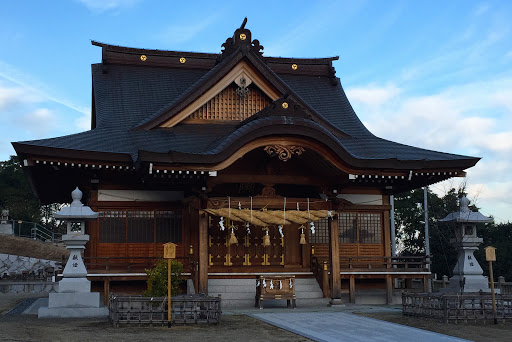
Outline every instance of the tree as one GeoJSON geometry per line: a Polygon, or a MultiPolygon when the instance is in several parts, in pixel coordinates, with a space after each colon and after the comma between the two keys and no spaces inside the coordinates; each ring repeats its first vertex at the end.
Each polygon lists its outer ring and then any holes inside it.
{"type": "MultiPolygon", "coordinates": [[[[144,291],[144,296],[159,297],[167,296],[168,274],[168,264],[167,260],[161,260],[154,268],[145,270],[148,276],[147,284],[148,282],[148,290],[144,291]]],[[[183,264],[175,259],[171,259],[171,296],[173,296],[181,293],[181,285],[183,281],[181,277],[183,269],[183,264]]]]}
{"type": "Polygon", "coordinates": [[[485,259],[485,255],[484,248],[488,246],[496,247],[496,262],[493,263],[493,269],[495,277],[502,276],[508,281],[512,281],[512,223],[508,222],[507,223],[495,224],[490,224],[487,226],[479,227],[477,230],[478,235],[484,239],[484,241],[479,250],[475,252],[475,256],[479,262],[483,269],[485,274],[488,274],[488,263],[485,259]]]}
{"type": "Polygon", "coordinates": [[[42,223],[45,228],[53,232],[58,233],[64,234],[66,231],[66,222],[54,218],[54,214],[60,210],[64,205],[60,203],[51,203],[53,204],[42,205],[40,209],[42,217],[42,223]]]}
{"type": "Polygon", "coordinates": [[[13,219],[26,221],[37,222],[41,222],[41,216],[40,203],[33,193],[31,188],[23,172],[20,162],[16,156],[11,156],[9,160],[0,162],[0,206],[9,210],[9,214],[13,219]]]}
{"type": "MultiPolygon", "coordinates": [[[[454,222],[438,222],[450,213],[459,210],[458,199],[464,192],[463,188],[457,190],[452,188],[444,196],[440,197],[429,190],[428,195],[429,224],[431,264],[431,271],[439,277],[444,275],[451,276],[457,260],[457,252],[450,242],[450,239],[454,238],[456,226],[454,222]]],[[[425,253],[424,208],[424,189],[417,189],[412,191],[399,194],[395,196],[395,215],[397,243],[400,247],[400,254],[405,255],[420,255],[425,253]]],[[[482,237],[484,241],[474,255],[484,270],[484,274],[488,274],[488,267],[485,258],[484,247],[491,245],[497,248],[497,260],[494,273],[496,277],[503,276],[507,279],[512,279],[512,223],[505,224],[477,224],[478,236],[482,237]]],[[[470,209],[474,211],[478,209],[474,205],[470,205],[470,209]]]]}
{"type": "MultiPolygon", "coordinates": [[[[443,218],[450,213],[458,210],[458,197],[462,194],[463,189],[456,190],[451,188],[442,198],[429,190],[427,195],[429,210],[429,225],[431,264],[431,271],[439,277],[443,275],[451,276],[455,264],[457,260],[457,252],[450,242],[450,239],[454,238],[455,232],[455,227],[453,223],[438,222],[438,220],[443,218]]],[[[415,190],[397,195],[395,203],[395,218],[397,230],[397,237],[403,255],[419,255],[425,253],[424,190],[422,189],[415,189],[415,190]]]]}

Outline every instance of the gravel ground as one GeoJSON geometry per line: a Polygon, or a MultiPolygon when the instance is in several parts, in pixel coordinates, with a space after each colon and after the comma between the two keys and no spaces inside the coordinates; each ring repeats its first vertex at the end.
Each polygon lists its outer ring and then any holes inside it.
{"type": "Polygon", "coordinates": [[[39,319],[33,315],[4,314],[26,299],[35,295],[10,295],[0,294],[0,337],[0,341],[49,341],[54,342],[61,341],[65,342],[74,341],[175,341],[241,341],[247,342],[258,341],[311,341],[308,339],[242,314],[223,315],[219,325],[175,325],[171,328],[157,326],[153,327],[143,326],[125,326],[114,329],[106,319],[39,319]]]}

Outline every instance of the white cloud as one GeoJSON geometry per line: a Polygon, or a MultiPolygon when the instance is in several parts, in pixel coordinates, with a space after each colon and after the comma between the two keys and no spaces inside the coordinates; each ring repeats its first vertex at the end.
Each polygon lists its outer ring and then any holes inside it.
{"type": "Polygon", "coordinates": [[[46,108],[37,108],[31,112],[15,117],[13,121],[20,130],[24,130],[26,132],[31,136],[37,138],[41,137],[45,137],[51,130],[55,129],[58,124],[56,116],[50,109],[46,108]]]}
{"type": "MultiPolygon", "coordinates": [[[[512,204],[512,181],[509,176],[512,172],[512,99],[512,79],[497,79],[485,82],[477,82],[451,87],[427,96],[414,96],[401,91],[401,87],[394,84],[388,84],[380,87],[374,84],[347,89],[347,95],[355,110],[368,128],[376,135],[390,140],[425,148],[452,153],[477,156],[483,158],[476,166],[468,170],[467,182],[469,195],[478,198],[480,205],[504,220],[512,220],[512,211],[508,203],[512,204]]],[[[456,179],[452,185],[457,185],[462,180],[456,179]]],[[[441,183],[441,188],[448,185],[441,183]]]]}
{"type": "Polygon", "coordinates": [[[5,86],[0,83],[0,113],[1,113],[11,107],[23,102],[35,102],[40,100],[40,97],[32,91],[25,88],[19,87],[11,87],[5,86]]]}
{"type": "Polygon", "coordinates": [[[103,12],[120,8],[128,8],[132,7],[136,4],[142,0],[77,0],[81,3],[86,6],[89,10],[97,12],[103,12]]]}
{"type": "Polygon", "coordinates": [[[0,148],[0,159],[5,160],[13,151],[10,144],[11,141],[21,141],[60,136],[90,129],[90,108],[79,106],[68,100],[50,93],[58,93],[36,79],[19,71],[0,61],[0,132],[2,148],[0,148]]]}
{"type": "Polygon", "coordinates": [[[401,90],[394,85],[391,84],[384,87],[380,87],[373,85],[366,87],[352,88],[349,90],[347,90],[347,94],[351,100],[362,103],[366,105],[377,106],[387,102],[395,97],[399,94],[401,90]]]}
{"type": "Polygon", "coordinates": [[[75,128],[76,126],[79,131],[85,131],[90,129],[91,127],[91,114],[87,114],[83,113],[79,118],[75,120],[75,128]]]}
{"type": "Polygon", "coordinates": [[[69,100],[54,94],[58,91],[52,90],[50,86],[21,71],[9,64],[0,61],[0,81],[3,79],[8,82],[14,84],[11,88],[17,89],[15,88],[21,89],[22,93],[20,95],[30,95],[21,100],[26,103],[28,99],[34,102],[38,102],[47,101],[62,105],[80,113],[84,113],[85,114],[90,113],[90,108],[85,106],[78,105],[69,100]]]}

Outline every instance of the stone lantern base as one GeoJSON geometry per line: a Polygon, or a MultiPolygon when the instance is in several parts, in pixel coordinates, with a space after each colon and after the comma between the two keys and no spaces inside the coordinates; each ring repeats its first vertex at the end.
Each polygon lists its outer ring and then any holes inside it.
{"type": "Polygon", "coordinates": [[[100,307],[100,294],[93,292],[91,293],[84,293],[80,294],[74,293],[50,293],[49,298],[49,303],[48,307],[40,307],[38,311],[38,318],[65,318],[88,317],[107,317],[109,313],[108,307],[100,307]]]}
{"type": "Polygon", "coordinates": [[[100,306],[100,293],[96,292],[90,292],[90,282],[85,278],[64,278],[59,282],[58,293],[49,293],[48,307],[40,307],[38,311],[38,318],[93,317],[103,317],[108,316],[108,308],[100,306]]]}
{"type": "Polygon", "coordinates": [[[85,244],[89,241],[89,235],[85,234],[85,220],[91,220],[96,219],[98,214],[93,212],[89,207],[85,206],[81,203],[82,193],[77,187],[72,193],[73,201],[69,207],[65,207],[53,216],[67,221],[67,234],[63,235],[62,240],[66,245],[66,248],[70,251],[70,255],[62,274],[63,278],[59,283],[57,293],[49,293],[48,307],[39,307],[38,314],[38,318],[95,317],[103,317],[108,316],[109,311],[107,307],[100,307],[100,293],[91,292],[91,286],[90,282],[87,278],[87,271],[81,255],[85,248],[85,244]]]}

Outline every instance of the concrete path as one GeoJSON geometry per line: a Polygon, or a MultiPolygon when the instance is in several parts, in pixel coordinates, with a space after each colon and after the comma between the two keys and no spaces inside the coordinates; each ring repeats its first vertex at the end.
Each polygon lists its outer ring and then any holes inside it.
{"type": "Polygon", "coordinates": [[[338,341],[357,342],[370,341],[374,342],[381,341],[390,341],[394,342],[401,341],[428,342],[432,341],[441,342],[455,342],[468,341],[462,339],[424,330],[392,323],[343,312],[313,312],[277,313],[255,313],[249,315],[265,322],[311,339],[317,341],[338,341]]]}

